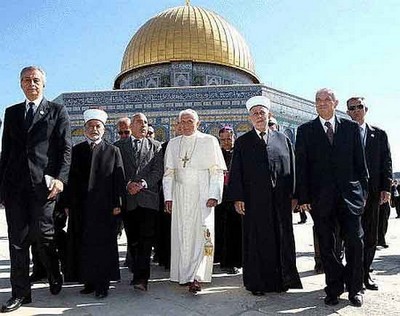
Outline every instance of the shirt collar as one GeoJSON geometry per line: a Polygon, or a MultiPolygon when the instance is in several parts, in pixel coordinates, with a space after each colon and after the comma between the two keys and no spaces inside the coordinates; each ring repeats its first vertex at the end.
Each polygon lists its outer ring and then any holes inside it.
{"type": "Polygon", "coordinates": [[[29,108],[29,103],[33,102],[35,104],[33,105],[34,113],[42,101],[43,99],[43,97],[42,97],[40,98],[39,98],[35,100],[31,101],[26,99],[25,102],[26,110],[30,109],[29,108]]]}
{"type": "Polygon", "coordinates": [[[86,139],[89,145],[94,142],[97,146],[102,140],[101,138],[95,141],[93,141],[86,137],[86,139]]]}
{"type": "MultiPolygon", "coordinates": [[[[255,130],[256,132],[259,137],[261,137],[260,134],[262,132],[256,129],[255,130]]],[[[267,130],[263,132],[266,134],[269,132],[269,129],[265,129],[267,130]]]]}
{"type": "Polygon", "coordinates": [[[360,126],[360,127],[363,131],[364,133],[366,130],[366,122],[365,122],[361,125],[360,126]]]}
{"type": "Polygon", "coordinates": [[[330,122],[332,126],[333,131],[335,131],[335,126],[336,122],[335,119],[335,115],[334,115],[328,120],[326,120],[319,116],[319,119],[325,131],[328,128],[325,126],[325,122],[330,122]]]}

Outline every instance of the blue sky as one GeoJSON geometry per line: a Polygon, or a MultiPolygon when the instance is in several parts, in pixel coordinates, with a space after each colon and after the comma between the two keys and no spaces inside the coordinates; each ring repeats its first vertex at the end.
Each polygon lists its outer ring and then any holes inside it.
{"type": "MultiPolygon", "coordinates": [[[[389,134],[395,171],[400,171],[400,112],[398,104],[400,90],[397,77],[400,73],[400,1],[396,0],[317,0],[294,1],[290,0],[192,0],[191,4],[209,9],[220,14],[239,30],[249,45],[255,61],[256,71],[262,82],[272,87],[312,100],[316,90],[324,86],[335,89],[340,100],[339,109],[345,110],[345,100],[352,95],[364,95],[369,106],[368,121],[385,129],[389,134]]],[[[0,82],[1,89],[0,114],[2,118],[5,107],[24,99],[19,86],[18,74],[22,67],[31,64],[41,65],[46,71],[48,78],[46,97],[53,99],[63,92],[103,90],[111,89],[115,78],[119,71],[124,50],[130,39],[142,24],[158,13],[170,7],[184,5],[185,0],[116,0],[112,1],[98,0],[40,0],[36,1],[18,0],[1,0],[0,5],[0,82]]]]}

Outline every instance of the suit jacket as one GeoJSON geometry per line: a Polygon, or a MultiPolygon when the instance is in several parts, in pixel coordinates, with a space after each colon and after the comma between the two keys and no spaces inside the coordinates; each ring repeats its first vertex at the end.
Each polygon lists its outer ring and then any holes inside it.
{"type": "Polygon", "coordinates": [[[41,185],[45,185],[44,175],[48,175],[67,183],[71,157],[71,136],[69,116],[64,106],[47,100],[43,98],[36,111],[31,125],[27,131],[25,128],[25,102],[14,105],[6,109],[5,113],[3,137],[2,142],[2,153],[0,163],[0,174],[1,192],[3,199],[5,194],[12,192],[19,192],[29,179],[30,184],[34,187],[41,185]]]}
{"type": "Polygon", "coordinates": [[[369,192],[378,192],[385,191],[390,192],[392,180],[392,164],[390,148],[386,132],[376,127],[366,124],[365,155],[369,173],[369,192]]]}
{"type": "Polygon", "coordinates": [[[363,147],[361,141],[358,124],[352,121],[336,117],[334,140],[331,146],[318,116],[316,119],[299,126],[297,132],[296,147],[296,193],[300,204],[311,204],[312,208],[321,215],[331,210],[338,193],[342,197],[350,212],[357,215],[362,214],[365,200],[367,195],[368,175],[363,147]]]}
{"type": "Polygon", "coordinates": [[[133,210],[139,206],[142,207],[157,210],[159,209],[159,182],[163,175],[163,155],[161,149],[161,144],[155,140],[146,138],[142,139],[142,143],[138,161],[135,161],[134,151],[131,137],[117,141],[115,144],[120,150],[122,156],[127,184],[130,181],[138,182],[143,178],[147,184],[147,188],[142,189],[138,194],[134,195],[126,194],[126,210],[128,211],[133,210]]]}

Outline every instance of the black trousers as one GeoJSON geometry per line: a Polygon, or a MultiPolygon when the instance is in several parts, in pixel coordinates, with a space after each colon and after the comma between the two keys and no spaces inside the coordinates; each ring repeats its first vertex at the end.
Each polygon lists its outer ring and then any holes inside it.
{"type": "Polygon", "coordinates": [[[8,228],[9,246],[11,265],[11,274],[10,278],[13,297],[25,297],[31,295],[31,287],[29,279],[29,267],[30,261],[29,248],[32,243],[36,243],[37,247],[37,252],[46,270],[47,276],[50,280],[54,280],[60,277],[59,266],[59,262],[54,243],[54,228],[53,213],[55,202],[47,200],[48,190],[44,184],[35,188],[26,185],[24,189],[12,192],[12,188],[8,191],[5,197],[5,205],[8,228]]]}
{"type": "Polygon", "coordinates": [[[387,232],[388,226],[388,222],[390,215],[390,211],[391,211],[389,203],[388,202],[383,204],[380,207],[379,214],[378,235],[378,245],[386,245],[386,241],[385,237],[387,232]]]}
{"type": "Polygon", "coordinates": [[[221,268],[231,268],[235,267],[239,268],[242,267],[242,219],[240,215],[235,211],[233,202],[224,201],[219,205],[215,208],[215,213],[219,211],[223,214],[223,234],[222,249],[221,258],[220,262],[221,268]]]}
{"type": "Polygon", "coordinates": [[[338,296],[344,292],[344,286],[346,283],[350,298],[362,290],[363,278],[363,230],[361,224],[361,216],[352,214],[341,197],[337,196],[334,200],[334,203],[330,211],[313,208],[311,212],[319,241],[320,251],[326,279],[326,286],[325,291],[327,295],[338,296]],[[335,235],[337,231],[338,224],[344,241],[345,248],[346,266],[343,265],[342,260],[338,257],[336,249],[336,240],[335,235]]]}
{"type": "Polygon", "coordinates": [[[375,254],[378,241],[379,210],[380,192],[369,192],[364,212],[362,216],[362,225],[364,233],[364,272],[364,280],[366,281],[369,277],[370,267],[373,261],[375,254]]]}
{"type": "MultiPolygon", "coordinates": [[[[57,202],[53,213],[54,222],[54,241],[57,252],[57,254],[61,264],[61,269],[63,273],[65,273],[66,255],[67,234],[64,230],[66,225],[67,217],[64,211],[63,207],[57,207],[57,202]]],[[[33,263],[32,270],[33,273],[39,276],[47,276],[46,268],[40,260],[40,255],[38,251],[36,243],[31,244],[32,262],[33,263]]]]}
{"type": "Polygon", "coordinates": [[[138,207],[134,210],[128,211],[124,214],[124,224],[127,229],[128,248],[132,256],[133,284],[142,283],[147,283],[150,276],[150,261],[152,246],[154,245],[155,239],[156,222],[157,210],[140,207],[138,207]]]}

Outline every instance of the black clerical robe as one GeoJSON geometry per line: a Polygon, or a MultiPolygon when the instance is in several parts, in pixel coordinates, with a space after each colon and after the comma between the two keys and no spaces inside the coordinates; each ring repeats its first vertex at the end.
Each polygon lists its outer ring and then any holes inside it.
{"type": "Polygon", "coordinates": [[[64,202],[69,209],[67,263],[66,273],[65,277],[66,281],[77,281],[90,284],[96,284],[100,281],[106,283],[112,280],[120,279],[117,237],[117,218],[112,214],[113,208],[121,206],[121,197],[124,191],[124,175],[122,159],[118,148],[104,141],[95,146],[92,151],[87,141],[83,141],[72,148],[72,160],[68,186],[65,193],[64,202]]]}
{"type": "Polygon", "coordinates": [[[275,292],[285,291],[291,288],[302,288],[296,265],[295,247],[292,223],[291,201],[294,184],[294,165],[292,145],[285,135],[276,131],[270,131],[266,142],[260,138],[254,129],[236,140],[230,173],[229,189],[229,199],[235,201],[245,201],[245,214],[243,218],[243,279],[245,288],[250,291],[275,292]]]}

